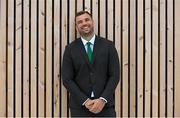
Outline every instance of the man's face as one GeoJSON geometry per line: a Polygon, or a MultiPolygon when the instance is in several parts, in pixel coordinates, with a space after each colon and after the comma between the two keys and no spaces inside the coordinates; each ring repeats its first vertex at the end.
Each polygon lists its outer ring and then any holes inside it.
{"type": "Polygon", "coordinates": [[[91,36],[94,32],[94,23],[92,19],[89,15],[85,13],[86,14],[83,14],[79,16],[76,17],[76,28],[80,35],[86,37],[91,36]]]}

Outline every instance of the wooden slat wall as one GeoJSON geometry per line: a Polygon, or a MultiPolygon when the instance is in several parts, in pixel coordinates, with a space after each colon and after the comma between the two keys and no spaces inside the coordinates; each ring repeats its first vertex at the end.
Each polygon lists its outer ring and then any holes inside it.
{"type": "Polygon", "coordinates": [[[180,1],[178,0],[173,1],[175,2],[174,7],[176,8],[172,9],[176,12],[174,14],[176,17],[172,20],[175,22],[173,26],[174,26],[175,33],[174,36],[175,41],[174,42],[174,47],[175,45],[174,50],[174,79],[175,77],[174,81],[173,86],[174,84],[174,102],[175,100],[174,105],[174,115],[176,116],[180,116],[180,104],[179,106],[180,102],[180,94],[179,90],[180,76],[179,71],[180,73],[180,64],[178,64],[178,60],[180,60],[180,52],[178,51],[180,47],[179,46],[178,44],[180,44],[180,40],[177,38],[180,37],[180,33],[178,32],[180,29],[180,17],[177,17],[179,9],[180,9],[180,1]]]}
{"type": "Polygon", "coordinates": [[[84,9],[92,13],[95,23],[95,30],[96,34],[100,35],[114,42],[118,52],[121,66],[120,75],[121,80],[117,87],[115,94],[117,116],[121,117],[125,116],[138,117],[180,117],[180,62],[179,64],[180,56],[180,21],[179,13],[180,7],[180,0],[0,0],[0,89],[0,117],[25,116],[58,117],[70,117],[70,112],[68,108],[68,93],[62,84],[61,73],[62,58],[65,46],[80,36],[75,30],[74,19],[75,13],[84,9]]]}

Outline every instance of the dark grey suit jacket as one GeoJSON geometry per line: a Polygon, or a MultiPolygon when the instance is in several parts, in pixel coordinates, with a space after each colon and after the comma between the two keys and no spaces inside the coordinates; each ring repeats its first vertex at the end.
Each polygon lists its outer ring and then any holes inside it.
{"type": "Polygon", "coordinates": [[[66,88],[70,93],[70,99],[69,104],[71,108],[80,108],[85,100],[90,97],[92,91],[94,92],[95,98],[103,97],[108,101],[105,107],[112,106],[114,105],[114,95],[113,95],[116,87],[119,81],[119,71],[120,73],[118,55],[114,45],[112,42],[101,37],[96,36],[95,41],[93,52],[92,61],[90,65],[88,62],[88,58],[83,44],[80,38],[77,39],[70,44],[66,46],[64,53],[63,60],[62,71],[62,75],[63,83],[66,88]]]}

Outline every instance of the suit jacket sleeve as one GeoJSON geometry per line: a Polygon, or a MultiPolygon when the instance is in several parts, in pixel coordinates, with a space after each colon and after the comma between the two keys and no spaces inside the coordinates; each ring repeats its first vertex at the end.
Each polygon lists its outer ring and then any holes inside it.
{"type": "Polygon", "coordinates": [[[62,70],[62,75],[63,83],[67,90],[72,94],[74,94],[74,97],[75,95],[79,103],[79,105],[82,105],[88,98],[80,89],[74,81],[73,78],[74,80],[74,69],[72,60],[70,52],[70,47],[68,46],[66,46],[64,53],[63,59],[62,70]]]}
{"type": "Polygon", "coordinates": [[[116,49],[113,43],[110,43],[109,48],[109,54],[108,59],[109,57],[108,61],[109,59],[108,64],[108,77],[109,77],[105,88],[101,96],[105,98],[108,102],[109,101],[110,97],[111,99],[115,91],[117,85],[120,79],[119,76],[120,71],[119,62],[118,54],[116,49]]]}

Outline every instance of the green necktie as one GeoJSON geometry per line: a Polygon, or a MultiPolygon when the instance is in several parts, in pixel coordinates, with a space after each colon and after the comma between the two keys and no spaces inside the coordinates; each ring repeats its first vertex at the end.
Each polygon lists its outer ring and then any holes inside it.
{"type": "Polygon", "coordinates": [[[87,52],[89,63],[91,63],[92,59],[92,50],[90,46],[92,44],[89,42],[87,42],[87,52]]]}

